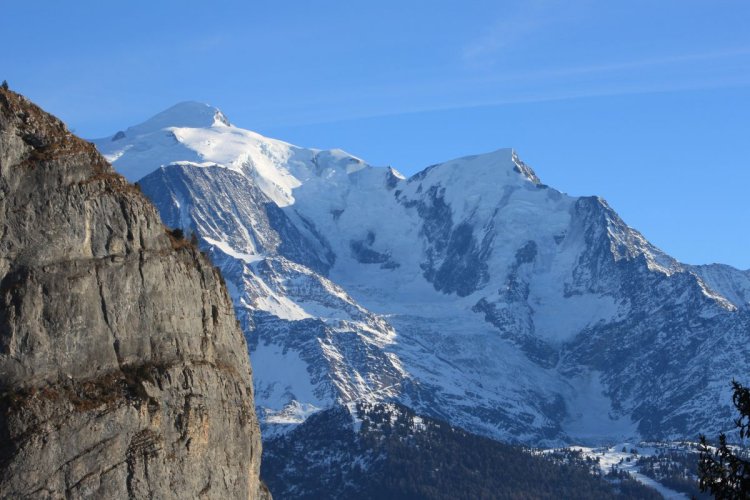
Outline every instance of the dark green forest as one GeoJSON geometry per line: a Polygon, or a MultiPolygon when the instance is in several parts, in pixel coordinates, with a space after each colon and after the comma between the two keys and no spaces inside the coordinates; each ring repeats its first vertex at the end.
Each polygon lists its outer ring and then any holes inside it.
{"type": "Polygon", "coordinates": [[[577,452],[565,451],[544,454],[474,435],[439,421],[418,417],[408,409],[394,404],[359,404],[356,409],[359,422],[359,430],[352,429],[351,418],[345,409],[333,409],[314,415],[304,424],[285,436],[271,440],[264,445],[264,456],[261,474],[276,498],[445,499],[515,499],[572,498],[587,499],[662,498],[658,493],[623,474],[607,477],[601,474],[597,463],[577,452]],[[316,450],[306,454],[301,450],[316,450]]]}

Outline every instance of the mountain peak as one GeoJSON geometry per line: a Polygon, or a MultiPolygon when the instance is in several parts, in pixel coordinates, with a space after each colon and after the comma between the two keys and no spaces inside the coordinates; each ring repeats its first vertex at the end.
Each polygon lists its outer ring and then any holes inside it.
{"type": "Polygon", "coordinates": [[[541,184],[540,180],[532,168],[528,165],[523,162],[519,157],[517,153],[514,149],[510,149],[511,160],[515,165],[515,169],[530,181],[536,184],[541,184]]]}
{"type": "Polygon", "coordinates": [[[511,148],[502,148],[487,153],[465,156],[428,167],[410,177],[408,182],[419,181],[429,178],[436,182],[440,177],[448,176],[452,180],[446,181],[446,185],[454,183],[460,179],[473,185],[477,179],[493,179],[498,180],[498,176],[510,182],[530,182],[537,185],[542,183],[534,171],[519,158],[515,150],[511,148]]]}
{"type": "Polygon", "coordinates": [[[221,110],[208,104],[194,101],[183,101],[157,114],[140,124],[129,128],[125,131],[124,136],[135,136],[158,131],[168,127],[189,128],[205,128],[217,125],[229,126],[231,125],[228,119],[221,110]]]}

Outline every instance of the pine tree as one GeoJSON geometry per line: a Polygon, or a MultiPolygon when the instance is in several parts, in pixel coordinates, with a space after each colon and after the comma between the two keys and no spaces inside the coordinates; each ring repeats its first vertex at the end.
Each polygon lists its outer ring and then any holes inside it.
{"type": "Polygon", "coordinates": [[[7,81],[8,80],[3,80],[2,84],[1,86],[3,90],[8,90],[9,88],[7,81]]]}
{"type": "MultiPolygon", "coordinates": [[[[710,491],[716,498],[727,499],[750,499],[750,461],[743,459],[728,445],[726,435],[722,432],[719,437],[719,446],[713,451],[709,448],[705,435],[700,435],[699,484],[702,492],[710,491]]],[[[738,427],[741,441],[750,436],[750,390],[733,380],[733,402],[741,416],[733,422],[738,427]]]]}

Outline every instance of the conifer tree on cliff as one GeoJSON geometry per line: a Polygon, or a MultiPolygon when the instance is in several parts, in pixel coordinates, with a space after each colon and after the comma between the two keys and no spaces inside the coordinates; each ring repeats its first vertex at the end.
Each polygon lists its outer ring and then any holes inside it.
{"type": "MultiPolygon", "coordinates": [[[[728,445],[726,435],[722,432],[719,437],[719,446],[714,450],[709,447],[705,436],[701,435],[700,440],[700,456],[699,465],[700,487],[703,492],[710,491],[716,498],[725,499],[750,499],[750,461],[742,458],[738,450],[734,450],[728,445]]],[[[733,403],[741,415],[734,421],[739,430],[740,439],[750,438],[750,390],[733,380],[733,403]]]]}

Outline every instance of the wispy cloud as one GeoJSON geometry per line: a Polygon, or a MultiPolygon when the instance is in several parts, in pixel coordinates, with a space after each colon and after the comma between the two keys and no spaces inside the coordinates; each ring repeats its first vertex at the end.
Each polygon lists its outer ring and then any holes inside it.
{"type": "Polygon", "coordinates": [[[491,65],[506,52],[515,49],[554,24],[559,22],[563,19],[575,18],[580,9],[580,4],[574,10],[572,2],[561,2],[554,0],[526,0],[518,3],[504,4],[501,13],[475,38],[465,43],[461,52],[462,61],[469,66],[484,66],[491,65]]]}
{"type": "Polygon", "coordinates": [[[632,95],[750,87],[750,71],[711,71],[703,69],[715,64],[731,68],[750,67],[750,48],[739,47],[694,54],[678,54],[635,60],[601,64],[554,68],[530,72],[506,73],[471,79],[442,80],[438,82],[421,82],[395,87],[374,86],[363,93],[363,89],[358,89],[357,96],[365,106],[354,106],[355,97],[339,94],[331,101],[333,113],[326,119],[300,119],[282,125],[290,126],[340,122],[403,115],[518,104],[632,95]],[[700,68],[679,78],[674,77],[675,68],[686,70],[700,68]],[[365,100],[360,98],[364,95],[370,96],[365,100]]]}
{"type": "Polygon", "coordinates": [[[750,87],[750,76],[745,77],[727,78],[720,81],[701,81],[652,84],[625,84],[591,88],[527,93],[508,97],[500,97],[493,99],[482,99],[447,102],[435,105],[416,105],[408,107],[393,108],[370,112],[364,110],[360,113],[349,113],[331,116],[327,119],[312,118],[306,119],[264,124],[266,126],[278,126],[291,127],[340,123],[371,119],[412,115],[416,114],[484,108],[520,104],[527,104],[595,98],[680,92],[717,89],[744,88],[750,87]]]}
{"type": "Polygon", "coordinates": [[[695,63],[750,56],[750,47],[739,47],[698,53],[684,54],[678,54],[609,63],[582,65],[552,68],[534,71],[508,73],[492,76],[483,76],[473,81],[495,82],[519,80],[545,79],[555,77],[563,77],[567,76],[604,74],[622,71],[635,70],[658,67],[664,67],[678,65],[685,63],[695,63]]]}
{"type": "Polygon", "coordinates": [[[513,46],[524,38],[543,26],[544,22],[541,17],[526,17],[522,19],[503,19],[496,21],[489,31],[478,38],[471,41],[464,47],[461,55],[465,63],[471,65],[486,64],[500,52],[513,46]]]}

